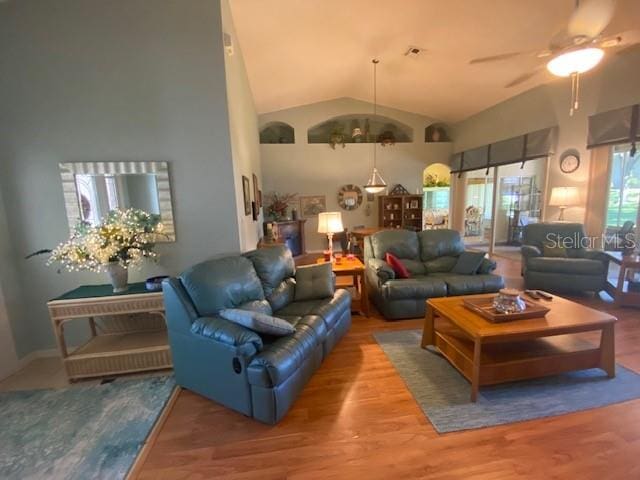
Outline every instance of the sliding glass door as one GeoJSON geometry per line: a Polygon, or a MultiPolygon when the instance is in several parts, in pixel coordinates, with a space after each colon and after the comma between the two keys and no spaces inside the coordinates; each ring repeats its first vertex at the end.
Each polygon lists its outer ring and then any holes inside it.
{"type": "Polygon", "coordinates": [[[491,229],[493,214],[494,169],[492,168],[487,175],[486,169],[471,171],[466,173],[465,188],[464,227],[464,239],[467,246],[488,252],[491,238],[491,229]]]}
{"type": "Polygon", "coordinates": [[[542,221],[543,192],[546,179],[547,158],[541,158],[525,162],[495,167],[490,169],[488,173],[486,169],[466,172],[464,182],[465,193],[464,202],[464,236],[465,244],[473,249],[512,256],[519,258],[524,228],[528,224],[542,221]]]}
{"type": "Polygon", "coordinates": [[[638,217],[638,212],[640,205],[640,153],[631,156],[631,145],[616,146],[612,149],[611,168],[611,173],[609,187],[607,211],[607,229],[614,230],[619,229],[629,222],[636,224],[638,217]]]}

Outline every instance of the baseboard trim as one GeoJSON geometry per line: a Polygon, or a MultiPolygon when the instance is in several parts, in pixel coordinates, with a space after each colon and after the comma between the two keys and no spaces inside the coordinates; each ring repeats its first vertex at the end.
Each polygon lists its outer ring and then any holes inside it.
{"type": "MultiPolygon", "coordinates": [[[[18,360],[17,368],[14,373],[18,372],[27,366],[28,364],[37,359],[43,358],[60,357],[60,352],[56,347],[51,349],[46,349],[38,350],[31,352],[18,360]]],[[[73,346],[69,346],[69,351],[72,351],[77,347],[73,346]]]]}

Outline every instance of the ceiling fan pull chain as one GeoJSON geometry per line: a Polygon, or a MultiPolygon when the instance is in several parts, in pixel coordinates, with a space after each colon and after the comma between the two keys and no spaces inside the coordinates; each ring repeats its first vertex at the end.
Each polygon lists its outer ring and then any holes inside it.
{"type": "Polygon", "coordinates": [[[579,87],[580,75],[579,73],[575,73],[575,91],[574,106],[573,104],[574,111],[578,110],[579,106],[579,87]]]}
{"type": "Polygon", "coordinates": [[[571,74],[571,99],[570,110],[569,115],[572,116],[578,107],[578,74],[579,73],[575,72],[571,74]]]}

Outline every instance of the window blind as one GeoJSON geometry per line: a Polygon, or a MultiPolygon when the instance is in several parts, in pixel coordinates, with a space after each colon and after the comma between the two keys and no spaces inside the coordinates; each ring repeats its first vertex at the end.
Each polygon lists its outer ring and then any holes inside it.
{"type": "Polygon", "coordinates": [[[557,127],[550,127],[500,141],[453,154],[450,163],[452,173],[460,173],[484,168],[488,170],[492,167],[524,162],[533,159],[546,157],[554,153],[556,139],[557,127]]]}

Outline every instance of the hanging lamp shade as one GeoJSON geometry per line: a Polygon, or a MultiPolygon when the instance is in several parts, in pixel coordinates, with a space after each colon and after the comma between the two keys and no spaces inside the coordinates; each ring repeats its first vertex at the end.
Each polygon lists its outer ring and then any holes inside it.
{"type": "Polygon", "coordinates": [[[386,183],[376,168],[374,167],[371,175],[364,189],[369,193],[375,194],[383,191],[387,187],[386,183]]]}
{"type": "MultiPolygon", "coordinates": [[[[373,169],[367,183],[364,187],[365,191],[371,194],[380,193],[388,186],[376,168],[376,157],[377,139],[374,138],[373,147],[373,169]]],[[[378,58],[372,60],[373,68],[373,115],[375,120],[377,113],[377,71],[376,67],[379,62],[378,58]]]]}

